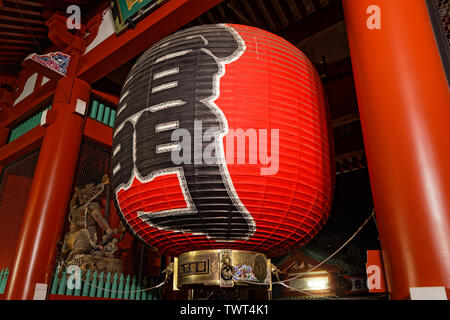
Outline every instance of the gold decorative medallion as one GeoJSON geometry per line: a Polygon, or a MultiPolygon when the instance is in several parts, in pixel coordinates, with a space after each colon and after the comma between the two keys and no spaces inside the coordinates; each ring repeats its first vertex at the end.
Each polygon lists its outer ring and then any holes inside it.
{"type": "Polygon", "coordinates": [[[271,267],[270,260],[263,254],[251,251],[222,249],[216,250],[201,250],[188,252],[181,254],[175,258],[174,289],[178,289],[195,285],[200,285],[226,287],[261,285],[266,285],[270,290],[271,280],[270,274],[271,267]]]}

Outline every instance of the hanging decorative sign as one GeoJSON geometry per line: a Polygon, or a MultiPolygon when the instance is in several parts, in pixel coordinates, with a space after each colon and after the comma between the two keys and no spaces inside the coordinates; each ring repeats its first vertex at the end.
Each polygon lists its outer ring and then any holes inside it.
{"type": "Polygon", "coordinates": [[[120,33],[126,29],[126,28],[131,27],[155,9],[160,5],[167,0],[112,0],[111,5],[113,11],[116,29],[116,33],[120,33]]]}
{"type": "MultiPolygon", "coordinates": [[[[321,81],[312,64],[299,49],[278,36],[254,27],[224,24],[200,26],[180,31],[155,44],[140,57],[130,72],[121,93],[113,137],[112,174],[112,186],[118,211],[133,233],[144,241],[172,256],[186,251],[208,249],[231,249],[252,250],[273,256],[283,253],[291,246],[300,246],[312,239],[323,226],[329,215],[332,197],[332,160],[329,131],[321,81]]],[[[241,275],[249,271],[242,266],[241,275]]]]}
{"type": "Polygon", "coordinates": [[[31,69],[48,78],[52,79],[57,80],[63,77],[66,77],[68,68],[70,61],[70,56],[64,53],[58,52],[52,52],[46,54],[40,55],[33,53],[25,58],[22,64],[23,66],[31,69]]]}

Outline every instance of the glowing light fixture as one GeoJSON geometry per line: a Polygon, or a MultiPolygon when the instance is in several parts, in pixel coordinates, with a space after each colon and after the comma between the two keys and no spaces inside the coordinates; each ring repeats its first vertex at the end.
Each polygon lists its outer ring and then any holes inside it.
{"type": "Polygon", "coordinates": [[[309,290],[325,290],[330,288],[329,282],[329,278],[327,277],[316,277],[308,279],[307,278],[306,284],[307,282],[307,287],[304,289],[309,290]]]}

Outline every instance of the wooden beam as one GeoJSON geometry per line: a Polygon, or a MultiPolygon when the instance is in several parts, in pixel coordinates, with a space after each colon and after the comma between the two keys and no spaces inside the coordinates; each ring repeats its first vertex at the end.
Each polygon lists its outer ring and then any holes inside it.
{"type": "Polygon", "coordinates": [[[5,45],[1,44],[0,47],[0,49],[13,50],[30,50],[32,45],[31,43],[29,46],[15,46],[5,45]]]}
{"type": "Polygon", "coordinates": [[[34,43],[33,40],[23,40],[11,39],[5,38],[1,40],[3,45],[3,43],[17,43],[28,44],[32,44],[34,43]]]}
{"type": "Polygon", "coordinates": [[[45,4],[34,1],[20,0],[6,0],[6,2],[10,3],[14,2],[21,5],[30,6],[35,7],[42,8],[46,6],[45,4]]]}
{"type": "Polygon", "coordinates": [[[297,21],[297,22],[282,30],[278,34],[280,35],[295,45],[296,45],[303,40],[338,23],[339,22],[344,20],[342,5],[341,1],[331,0],[330,4],[315,12],[297,21]]]}
{"type": "Polygon", "coordinates": [[[2,74],[0,76],[0,81],[8,83],[9,82],[13,82],[17,80],[17,75],[12,73],[2,72],[2,74]]]}
{"type": "Polygon", "coordinates": [[[211,8],[217,4],[222,0],[212,0],[208,1],[200,0],[171,0],[156,10],[137,24],[135,28],[126,31],[118,37],[114,34],[112,35],[89,52],[81,59],[80,67],[77,76],[86,81],[92,83],[100,79],[112,71],[143,52],[156,42],[169,35],[211,8]]]}
{"type": "MultiPolygon", "coordinates": [[[[43,39],[47,37],[47,34],[36,34],[17,32],[10,32],[0,31],[0,36],[8,36],[24,38],[38,38],[43,39]]],[[[3,38],[2,41],[4,40],[3,38]]]]}
{"type": "Polygon", "coordinates": [[[322,7],[321,2],[320,4],[320,0],[312,0],[313,5],[316,11],[321,9],[322,7]]]}
{"type": "Polygon", "coordinates": [[[0,11],[13,13],[21,15],[28,15],[41,17],[41,13],[40,12],[18,8],[3,6],[4,7],[0,7],[0,11]]]}
{"type": "Polygon", "coordinates": [[[21,59],[16,56],[12,57],[0,57],[0,61],[21,61],[19,60],[21,59]]]}
{"type": "Polygon", "coordinates": [[[8,50],[10,51],[3,49],[2,51],[0,48],[0,56],[5,55],[9,55],[13,54],[17,56],[23,56],[27,54],[22,50],[8,50]]]}
{"type": "Polygon", "coordinates": [[[344,127],[338,128],[340,127],[334,129],[334,144],[335,152],[336,156],[364,148],[364,142],[361,129],[358,122],[358,125],[347,124],[350,127],[344,127]]]}
{"type": "Polygon", "coordinates": [[[340,154],[335,156],[336,161],[342,161],[346,159],[361,159],[365,158],[365,153],[364,149],[360,149],[342,154],[340,154]]]}
{"type": "Polygon", "coordinates": [[[83,5],[89,4],[93,0],[45,0],[41,1],[43,2],[48,6],[52,6],[57,5],[63,3],[61,4],[67,3],[65,4],[83,5]]]}
{"type": "Polygon", "coordinates": [[[201,25],[206,24],[206,23],[202,17],[200,16],[195,20],[198,20],[200,26],[201,25]]]}
{"type": "Polygon", "coordinates": [[[97,90],[93,89],[92,92],[93,95],[98,97],[106,101],[110,104],[116,108],[119,103],[119,97],[97,90]]]}
{"type": "Polygon", "coordinates": [[[299,0],[301,1],[296,1],[296,3],[300,12],[302,17],[304,17],[308,15],[307,9],[304,2],[302,1],[304,0],[299,0]]]}
{"type": "Polygon", "coordinates": [[[273,32],[278,30],[278,26],[273,18],[270,13],[267,7],[263,1],[257,1],[256,4],[260,10],[265,19],[273,32]]]}
{"type": "Polygon", "coordinates": [[[301,1],[304,5],[306,12],[307,15],[311,14],[316,11],[316,9],[313,3],[312,4],[312,0],[301,0],[301,1]]]}
{"type": "Polygon", "coordinates": [[[336,155],[335,159],[336,165],[336,174],[341,174],[354,171],[362,170],[367,168],[367,162],[364,149],[360,149],[358,150],[352,151],[344,154],[336,155]]]}
{"type": "Polygon", "coordinates": [[[296,4],[295,0],[286,0],[286,4],[289,8],[293,15],[295,19],[296,20],[302,17],[303,15],[303,14],[296,4]]]}
{"type": "Polygon", "coordinates": [[[227,16],[226,15],[223,6],[222,8],[222,3],[221,3],[216,6],[216,7],[219,13],[221,19],[224,23],[227,19],[227,16]]]}
{"type": "Polygon", "coordinates": [[[333,128],[337,127],[350,123],[355,122],[360,120],[359,115],[358,113],[352,113],[332,120],[332,126],[333,128]]]}
{"type": "Polygon", "coordinates": [[[107,148],[112,148],[113,133],[113,129],[111,127],[107,126],[102,123],[97,121],[90,118],[86,118],[86,120],[83,135],[89,140],[96,143],[101,145],[107,148]]]}
{"type": "Polygon", "coordinates": [[[0,51],[0,60],[5,59],[10,59],[17,60],[21,58],[21,57],[26,55],[18,51],[14,52],[10,52],[0,51]]]}
{"type": "Polygon", "coordinates": [[[13,141],[5,145],[0,148],[0,165],[4,166],[34,150],[36,150],[40,145],[42,141],[45,132],[45,128],[41,126],[37,126],[13,141]]]}
{"type": "Polygon", "coordinates": [[[214,15],[213,14],[209,9],[206,13],[206,17],[209,19],[208,23],[211,24],[217,23],[217,20],[216,20],[214,15]]]}
{"type": "Polygon", "coordinates": [[[249,1],[242,1],[241,4],[253,23],[252,25],[254,26],[257,25],[263,28],[264,28],[265,24],[264,22],[259,15],[255,14],[255,12],[252,7],[249,1]]]}
{"type": "Polygon", "coordinates": [[[42,20],[41,20],[30,18],[15,17],[9,16],[2,14],[0,14],[0,20],[5,20],[17,22],[22,23],[27,23],[44,25],[44,21],[42,20]]]}
{"type": "Polygon", "coordinates": [[[283,27],[287,26],[289,24],[289,20],[286,15],[285,11],[283,9],[281,4],[283,1],[272,0],[270,1],[276,12],[281,21],[283,27]]]}
{"type": "Polygon", "coordinates": [[[32,114],[51,102],[51,96],[54,95],[56,85],[56,81],[50,81],[44,86],[39,89],[41,90],[36,90],[28,96],[16,104],[14,107],[15,112],[9,116],[7,120],[4,122],[5,126],[10,128],[14,126],[21,121],[26,117],[32,114]]]}
{"type": "Polygon", "coordinates": [[[242,13],[244,9],[241,7],[239,2],[234,0],[231,0],[231,4],[230,2],[226,2],[227,7],[232,10],[237,19],[240,20],[240,23],[247,25],[253,26],[254,25],[251,20],[250,20],[243,14],[242,13]]]}
{"type": "Polygon", "coordinates": [[[0,23],[0,28],[12,29],[21,30],[40,32],[46,32],[48,31],[46,27],[45,26],[39,27],[27,27],[26,25],[12,24],[0,23]]]}

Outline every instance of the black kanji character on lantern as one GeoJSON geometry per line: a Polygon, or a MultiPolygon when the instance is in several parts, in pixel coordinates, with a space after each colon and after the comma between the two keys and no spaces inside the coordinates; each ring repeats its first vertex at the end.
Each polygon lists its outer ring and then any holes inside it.
{"type": "MultiPolygon", "coordinates": [[[[218,139],[226,128],[226,119],[214,102],[219,94],[220,78],[224,74],[226,64],[239,57],[246,48],[241,38],[228,26],[218,25],[204,30],[200,27],[182,31],[168,38],[145,53],[134,66],[123,89],[119,106],[113,146],[113,186],[117,193],[121,187],[126,189],[133,179],[134,169],[144,182],[165,174],[177,172],[189,206],[182,210],[168,210],[164,212],[156,212],[140,213],[141,219],[156,227],[176,231],[205,234],[210,238],[231,240],[248,238],[254,231],[254,223],[251,216],[239,200],[228,173],[225,163],[218,161],[205,163],[202,159],[203,150],[211,141],[201,143],[199,151],[195,136],[213,130],[218,132],[212,139],[218,139]],[[180,147],[180,141],[172,141],[172,133],[177,129],[183,129],[190,133],[191,143],[189,161],[178,164],[173,163],[172,152],[180,147]],[[200,132],[195,124],[201,123],[200,132]]],[[[216,148],[211,154],[216,157],[224,150],[216,148]]]]}

